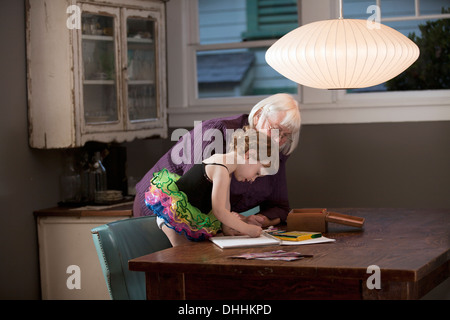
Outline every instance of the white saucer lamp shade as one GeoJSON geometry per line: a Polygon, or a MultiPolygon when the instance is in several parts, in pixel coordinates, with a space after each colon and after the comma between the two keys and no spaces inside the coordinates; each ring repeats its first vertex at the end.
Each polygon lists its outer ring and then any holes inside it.
{"type": "Polygon", "coordinates": [[[377,23],[368,24],[367,20],[345,19],[334,19],[314,22],[295,29],[283,36],[266,51],[266,61],[274,69],[287,78],[302,85],[322,89],[344,89],[370,87],[387,81],[400,74],[415,62],[419,56],[419,49],[415,43],[405,36],[390,27],[377,23]]]}

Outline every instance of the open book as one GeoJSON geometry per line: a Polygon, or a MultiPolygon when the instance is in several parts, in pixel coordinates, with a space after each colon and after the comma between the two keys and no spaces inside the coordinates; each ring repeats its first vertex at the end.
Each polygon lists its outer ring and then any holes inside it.
{"type": "Polygon", "coordinates": [[[278,239],[266,233],[262,233],[260,237],[254,238],[247,236],[248,235],[242,236],[218,236],[210,238],[211,241],[218,246],[223,249],[228,248],[254,247],[260,246],[264,246],[277,245],[281,244],[281,240],[278,239]]]}

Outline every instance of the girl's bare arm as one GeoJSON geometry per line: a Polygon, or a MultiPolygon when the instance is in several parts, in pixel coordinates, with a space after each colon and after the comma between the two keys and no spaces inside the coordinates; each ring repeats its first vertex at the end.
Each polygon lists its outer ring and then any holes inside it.
{"type": "Polygon", "coordinates": [[[212,210],[217,219],[227,226],[244,234],[248,234],[252,237],[257,237],[261,234],[262,230],[259,226],[247,224],[236,215],[231,213],[229,202],[229,191],[231,179],[226,169],[220,166],[215,166],[214,170],[210,170],[210,178],[213,182],[212,196],[212,210]]]}

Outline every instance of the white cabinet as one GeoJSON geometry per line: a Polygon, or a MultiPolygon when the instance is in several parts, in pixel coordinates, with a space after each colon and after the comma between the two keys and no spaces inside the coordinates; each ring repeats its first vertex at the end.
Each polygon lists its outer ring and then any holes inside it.
{"type": "Polygon", "coordinates": [[[83,146],[87,141],[112,142],[121,142],[154,136],[167,137],[167,117],[165,23],[165,2],[157,0],[100,0],[84,1],[62,0],[31,0],[27,5],[28,112],[29,122],[29,142],[31,147],[40,148],[63,148],[83,146]]]}
{"type": "Polygon", "coordinates": [[[71,213],[71,210],[60,210],[56,209],[52,211],[44,210],[37,213],[37,226],[39,246],[39,253],[42,299],[47,300],[109,300],[110,298],[92,236],[91,229],[107,223],[123,219],[130,218],[131,210],[113,213],[101,212],[85,215],[81,212],[71,213]]]}

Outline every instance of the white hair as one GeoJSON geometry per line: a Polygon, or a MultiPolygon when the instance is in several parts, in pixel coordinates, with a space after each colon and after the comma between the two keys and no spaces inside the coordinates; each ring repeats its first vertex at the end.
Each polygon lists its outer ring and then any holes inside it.
{"type": "Polygon", "coordinates": [[[257,121],[265,121],[277,112],[285,112],[285,116],[279,124],[284,127],[290,130],[291,134],[284,146],[280,147],[282,153],[288,155],[294,151],[298,144],[301,121],[301,118],[297,101],[290,95],[285,93],[279,93],[266,98],[257,103],[252,109],[249,115],[249,124],[250,128],[256,128],[257,123],[254,123],[254,119],[256,115],[259,117],[257,121]]]}

